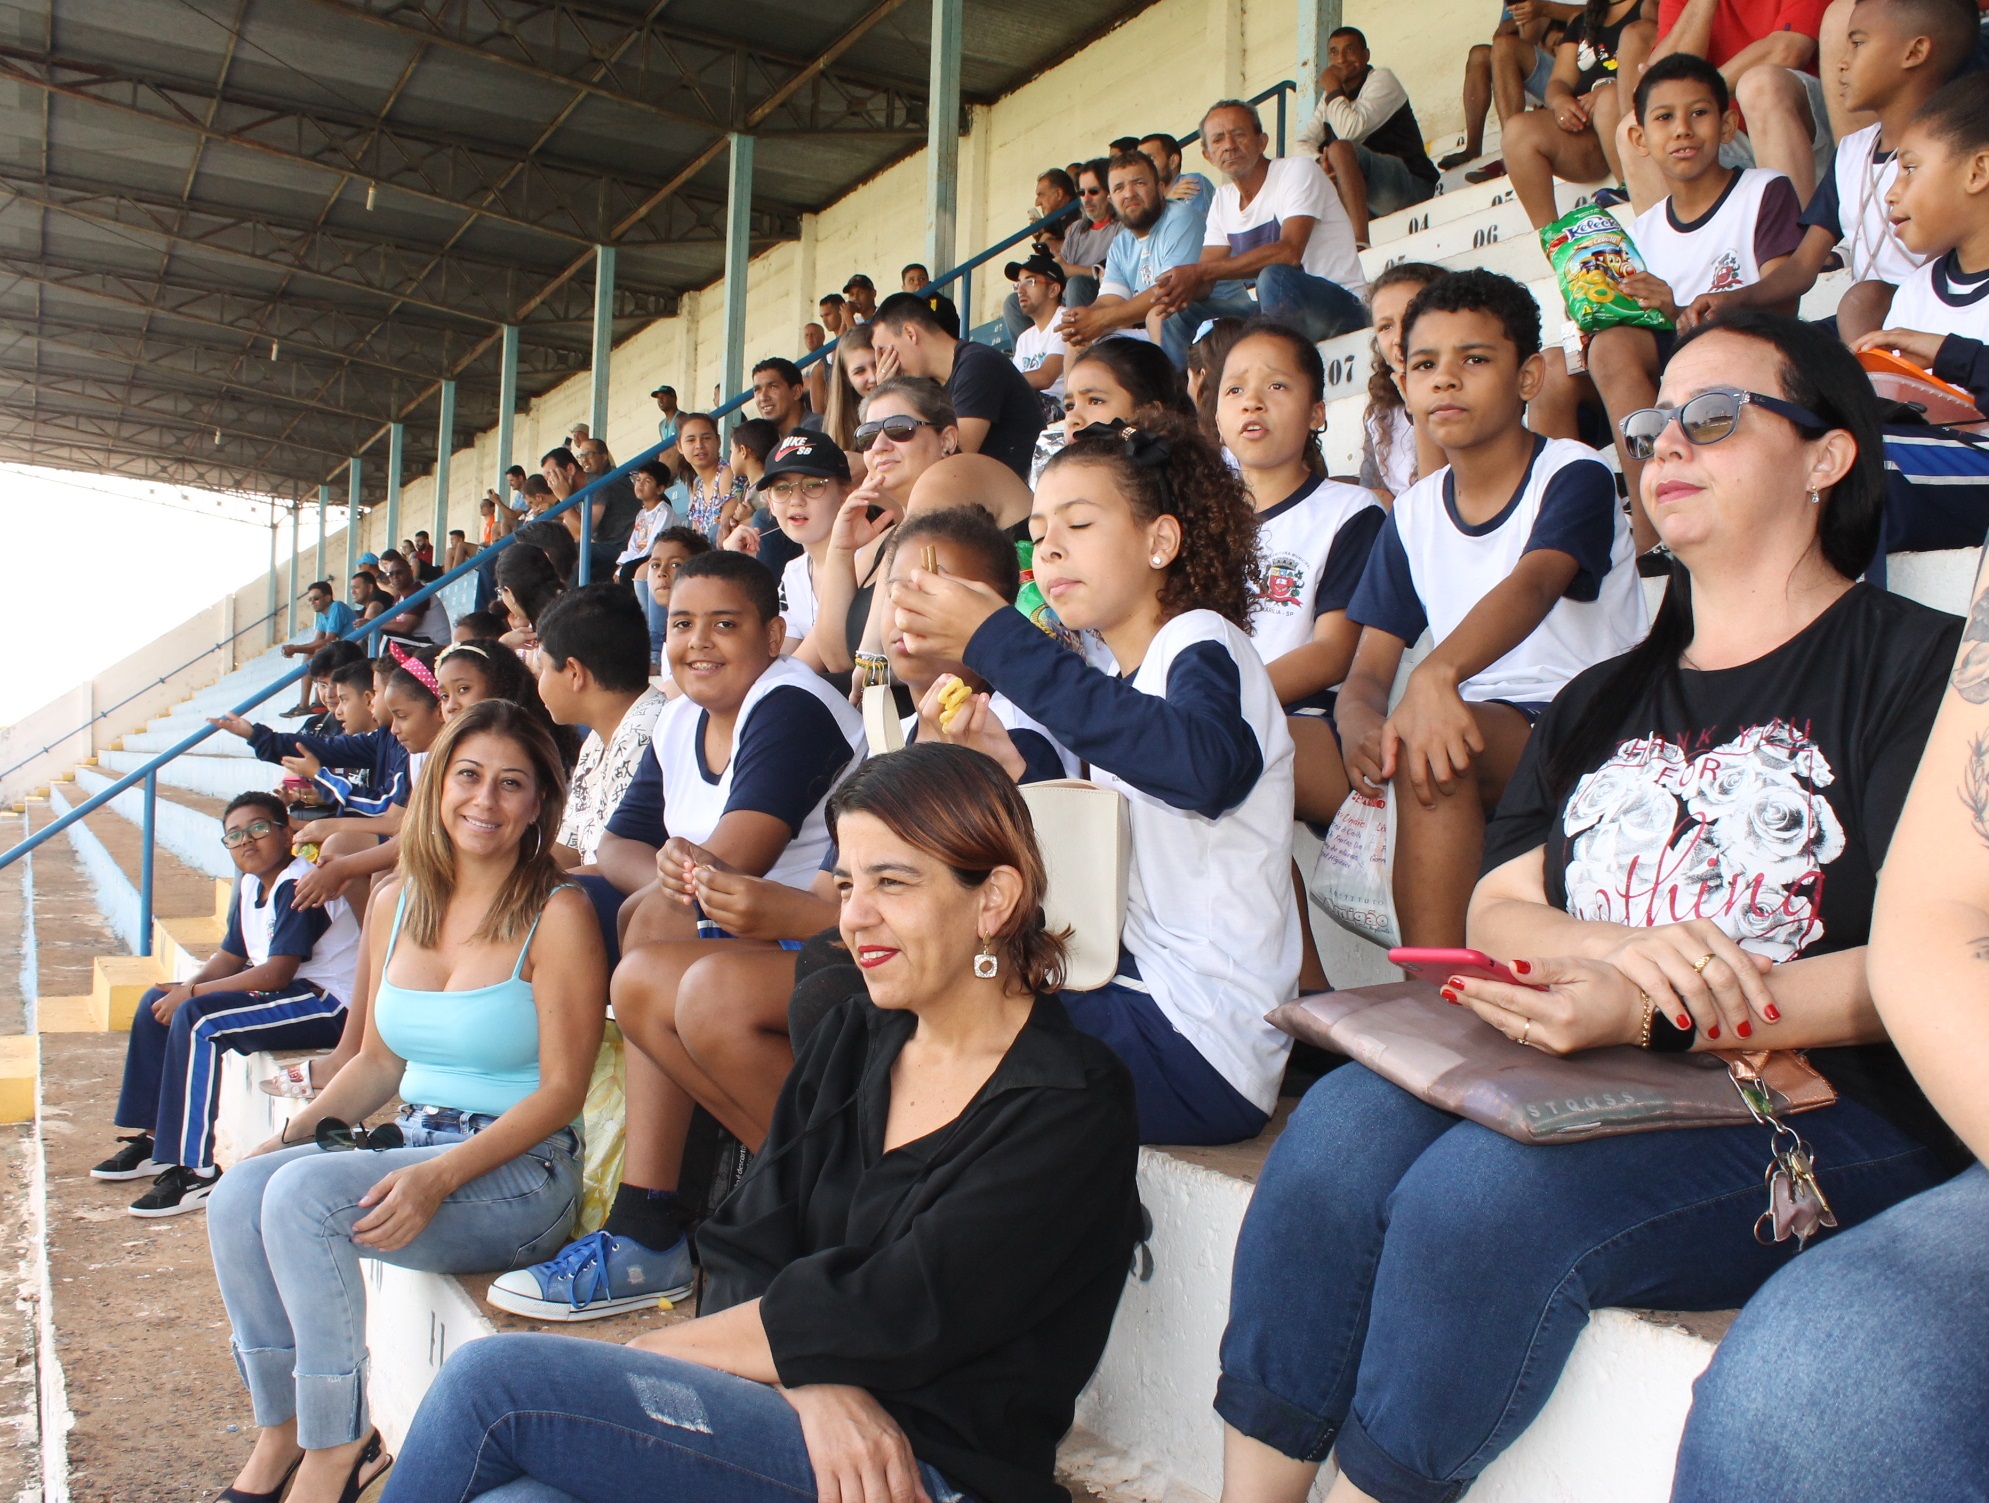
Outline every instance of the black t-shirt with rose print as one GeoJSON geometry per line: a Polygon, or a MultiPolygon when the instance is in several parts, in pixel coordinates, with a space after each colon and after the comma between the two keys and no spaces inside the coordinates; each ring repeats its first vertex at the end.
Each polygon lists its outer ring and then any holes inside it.
{"type": "MultiPolygon", "coordinates": [[[[1880,866],[1938,709],[1959,639],[1960,619],[1859,583],[1795,638],[1750,664],[1709,673],[1685,669],[1655,676],[1622,719],[1613,753],[1557,794],[1548,775],[1555,754],[1621,659],[1602,662],[1572,680],[1543,715],[1486,833],[1484,871],[1544,846],[1546,899],[1577,918],[1646,927],[1709,918],[1747,950],[1781,961],[1866,945],[1880,866]]],[[[1889,1045],[1811,1050],[1811,1059],[1845,1097],[1860,1100],[1939,1151],[1955,1145],[1889,1045]]]]}

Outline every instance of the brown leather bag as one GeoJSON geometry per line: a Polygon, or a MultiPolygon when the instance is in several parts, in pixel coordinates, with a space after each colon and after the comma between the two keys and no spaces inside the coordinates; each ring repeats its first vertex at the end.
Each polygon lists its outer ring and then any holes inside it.
{"type": "Polygon", "coordinates": [[[1757,1120],[1737,1089],[1736,1078],[1760,1078],[1781,1116],[1832,1104],[1837,1093],[1801,1054],[1791,1051],[1661,1054],[1626,1045],[1600,1048],[1561,1058],[1518,1044],[1465,1008],[1446,1004],[1428,982],[1404,982],[1308,995],[1274,1009],[1267,1019],[1295,1038],[1348,1057],[1435,1107],[1479,1123],[1523,1143],[1544,1144],[1671,1128],[1732,1125],[1757,1120]]]}

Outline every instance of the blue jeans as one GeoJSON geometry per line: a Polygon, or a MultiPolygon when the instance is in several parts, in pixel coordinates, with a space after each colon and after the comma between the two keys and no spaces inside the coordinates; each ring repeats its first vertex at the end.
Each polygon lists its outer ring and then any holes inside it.
{"type": "Polygon", "coordinates": [[[212,991],[190,998],[176,1010],[169,1024],[158,1022],[151,1006],[167,989],[159,986],[146,991],[133,1018],[114,1123],[154,1135],[153,1160],[203,1169],[213,1167],[213,1128],[218,1112],[221,1053],[333,1049],[339,1043],[347,1014],[342,1003],[308,987],[298,986],[279,992],[212,991]]]}
{"type": "Polygon", "coordinates": [[[1956,1500],[1989,1498],[1989,1172],[1981,1164],[1838,1237],[1778,1273],[1744,1309],[1697,1385],[1674,1479],[1673,1503],[1749,1498],[1751,1503],[1866,1503],[1881,1499],[1956,1500]]]}
{"type": "MultiPolygon", "coordinates": [[[[390,1151],[325,1152],[310,1144],[245,1160],[224,1175],[208,1203],[208,1229],[215,1272],[232,1326],[231,1344],[260,1426],[296,1418],[299,1445],[314,1450],[350,1443],[369,1432],[366,1398],[365,1286],[350,1228],[365,1214],[356,1204],[387,1172],[438,1157],[466,1135],[425,1128],[404,1109],[401,1120],[408,1147],[390,1151]]],[[[388,1254],[366,1249],[368,1258],[416,1270],[455,1273],[504,1271],[545,1260],[567,1242],[579,1197],[581,1178],[575,1134],[564,1128],[515,1159],[455,1190],[411,1243],[388,1254]]]]}
{"type": "MultiPolygon", "coordinates": [[[[513,1503],[629,1503],[641,1499],[695,1500],[699,1503],[814,1503],[818,1492],[797,1413],[774,1387],[667,1356],[599,1341],[548,1335],[500,1335],[475,1341],[457,1350],[424,1397],[384,1493],[383,1503],[455,1503],[479,1497],[513,1503]]],[[[921,1480],[934,1503],[958,1503],[962,1496],[930,1465],[920,1463],[921,1480]]]]}
{"type": "MultiPolygon", "coordinates": [[[[1216,1407],[1227,1424],[1293,1458],[1322,1461],[1337,1443],[1341,1471],[1379,1503],[1449,1503],[1526,1428],[1544,1405],[1593,1309],[1616,1306],[1712,1311],[1740,1306],[1794,1255],[1794,1242],[1764,1248],[1753,1239],[1771,1136],[1758,1126],[1652,1132],[1548,1146],[1528,1146],[1433,1108],[1356,1064],[1342,1065],[1311,1089],[1268,1157],[1238,1239],[1216,1407]]],[[[1853,1226],[1941,1178],[1930,1151],[1866,1108],[1847,1100],[1799,1119],[1840,1222],[1853,1226]]]]}
{"type": "Polygon", "coordinates": [[[1248,318],[1259,315],[1298,330],[1308,341],[1317,342],[1368,326],[1371,319],[1363,299],[1338,284],[1294,267],[1280,264],[1264,267],[1256,277],[1257,299],[1250,299],[1243,283],[1219,283],[1208,297],[1168,317],[1163,324],[1163,348],[1178,368],[1185,369],[1187,353],[1202,322],[1223,317],[1248,318]]]}

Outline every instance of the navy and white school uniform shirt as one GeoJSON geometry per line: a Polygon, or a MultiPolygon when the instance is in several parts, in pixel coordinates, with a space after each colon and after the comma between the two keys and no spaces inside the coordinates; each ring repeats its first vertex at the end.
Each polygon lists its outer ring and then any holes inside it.
{"type": "Polygon", "coordinates": [[[249,873],[239,878],[223,950],[246,958],[251,967],[263,965],[274,955],[298,958],[295,984],[313,984],[328,996],[350,1002],[358,954],[359,928],[348,905],[341,897],[317,908],[296,909],[292,902],[297,882],[316,868],[299,856],[278,874],[266,893],[261,878],[249,873]]]}
{"type": "MultiPolygon", "coordinates": [[[[1251,622],[1250,635],[1266,665],[1311,642],[1320,616],[1348,609],[1386,515],[1370,490],[1313,475],[1289,496],[1257,515],[1265,584],[1251,622]]],[[[1334,690],[1328,689],[1285,706],[1288,711],[1333,708],[1334,690]]]]}
{"type": "Polygon", "coordinates": [[[1571,555],[1579,564],[1574,580],[1535,630],[1510,651],[1458,687],[1463,700],[1531,706],[1547,704],[1570,679],[1594,663],[1628,650],[1648,629],[1644,600],[1636,574],[1631,536],[1610,473],[1593,450],[1572,440],[1535,438],[1532,463],[1507,505],[1485,524],[1467,525],[1457,514],[1453,473],[1448,466],[1399,495],[1380,532],[1349,611],[1350,618],[1414,644],[1426,628],[1440,644],[1491,589],[1506,579],[1525,554],[1545,548],[1571,555]]]}
{"type": "Polygon", "coordinates": [[[1162,1013],[1236,1091],[1268,1114],[1274,1107],[1290,1039],[1264,1021],[1266,1013],[1295,994],[1300,958],[1299,921],[1291,885],[1293,750],[1283,711],[1247,633],[1212,611],[1194,610],[1164,623],[1136,671],[1125,677],[1098,671],[1011,611],[997,612],[974,633],[964,661],[1090,765],[1092,780],[1125,795],[1130,813],[1131,865],[1122,943],[1137,972],[1117,977],[1119,984],[1149,992],[1162,1013]]]}
{"type": "Polygon", "coordinates": [[[1631,235],[1651,274],[1670,285],[1675,303],[1683,307],[1702,294],[1731,291],[1760,281],[1766,263],[1791,255],[1802,239],[1801,206],[1792,183],[1785,175],[1767,168],[1737,170],[1716,203],[1696,220],[1681,220],[1670,196],[1635,218],[1631,235]]]}
{"type": "MultiPolygon", "coordinates": [[[[1062,745],[1042,725],[1003,694],[994,691],[989,697],[989,710],[1008,733],[1011,741],[1025,764],[1019,784],[1079,777],[1081,770],[1078,758],[1062,745]]],[[[901,720],[907,746],[916,743],[919,717],[915,713],[901,720]]]]}
{"type": "MultiPolygon", "coordinates": [[[[1952,250],[1927,262],[1898,285],[1886,321],[1886,326],[1947,335],[1934,374],[1942,375],[1940,364],[1949,362],[1948,344],[1963,340],[1976,345],[1978,355],[1983,344],[1989,341],[1989,269],[1974,273],[1963,272],[1957,252],[1952,250]]],[[[1943,375],[1943,378],[1968,387],[1970,382],[1943,375]]]]}
{"type": "Polygon", "coordinates": [[[307,751],[322,764],[314,783],[349,815],[377,816],[393,806],[407,804],[412,782],[407,751],[385,727],[357,735],[318,737],[278,731],[257,724],[248,742],[256,757],[270,763],[307,751]]]}
{"type": "Polygon", "coordinates": [[[672,836],[703,844],[726,813],[746,809],[780,818],[793,834],[788,846],[765,876],[770,880],[806,890],[830,845],[825,815],[827,799],[862,756],[865,744],[860,713],[816,673],[789,657],[777,658],[749,689],[735,721],[732,751],[721,773],[709,770],[703,749],[709,713],[685,696],[672,701],[658,717],[647,756],[607,827],[609,834],[659,847],[672,836]]]}
{"type": "Polygon", "coordinates": [[[1896,152],[1880,149],[1880,125],[1875,124],[1839,140],[1831,170],[1824,174],[1801,217],[1803,227],[1822,227],[1836,237],[1846,266],[1857,281],[1879,281],[1898,286],[1927,259],[1909,250],[1897,236],[1885,199],[1899,171],[1896,152]]]}

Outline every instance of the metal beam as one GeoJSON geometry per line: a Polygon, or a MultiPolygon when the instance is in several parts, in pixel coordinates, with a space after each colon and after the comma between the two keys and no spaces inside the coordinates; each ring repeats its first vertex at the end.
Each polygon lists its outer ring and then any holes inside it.
{"type": "MultiPolygon", "coordinates": [[[[0,409],[22,417],[62,416],[77,434],[114,442],[124,438],[168,452],[186,453],[194,444],[206,449],[217,432],[224,442],[285,448],[295,454],[327,454],[331,452],[300,440],[278,440],[267,434],[211,424],[202,419],[176,417],[135,409],[114,395],[93,395],[64,388],[46,379],[21,381],[0,374],[0,409]]],[[[255,462],[267,465],[266,454],[255,462]]]]}
{"type": "Polygon", "coordinates": [[[401,536],[400,523],[403,453],[405,429],[403,423],[395,422],[389,426],[386,515],[386,530],[390,545],[397,546],[401,536]]]}
{"type": "Polygon", "coordinates": [[[517,408],[518,332],[516,326],[506,326],[503,332],[500,354],[500,385],[495,485],[502,505],[508,502],[506,474],[513,462],[514,428],[517,408]]]}
{"type": "Polygon", "coordinates": [[[330,578],[327,560],[326,547],[328,532],[328,511],[330,503],[330,486],[321,484],[318,488],[317,529],[317,549],[314,566],[320,577],[330,578]]]}
{"type": "Polygon", "coordinates": [[[356,455],[348,459],[347,545],[347,577],[356,571],[360,550],[359,545],[361,528],[364,514],[362,460],[356,455]]]}
{"type": "Polygon", "coordinates": [[[729,215],[723,294],[722,392],[735,393],[743,390],[745,371],[745,330],[750,251],[748,235],[747,207],[751,200],[753,176],[754,140],[750,134],[735,131],[729,135],[728,191],[729,215]]]}
{"type": "Polygon", "coordinates": [[[963,33],[963,0],[931,0],[931,34],[928,93],[932,106],[928,118],[926,259],[930,272],[935,276],[955,265],[957,241],[960,74],[963,33]]]}
{"type": "MultiPolygon", "coordinates": [[[[0,78],[197,136],[204,142],[234,146],[338,175],[342,181],[369,184],[548,237],[585,245],[610,239],[661,245],[714,236],[719,206],[686,184],[661,200],[654,195],[664,179],[617,173],[588,162],[521,153],[483,138],[387,123],[368,114],[221,89],[131,67],[118,67],[0,44],[0,78]],[[618,235],[610,229],[640,205],[640,221],[618,235]]],[[[783,238],[798,226],[798,211],[769,208],[762,215],[772,234],[783,238]]]]}
{"type": "Polygon", "coordinates": [[[440,385],[437,436],[437,461],[435,471],[435,505],[438,531],[445,535],[452,461],[455,444],[457,386],[454,380],[444,380],[440,385]]]}
{"type": "Polygon", "coordinates": [[[292,534],[292,548],[289,563],[286,637],[294,636],[297,630],[298,568],[298,556],[301,550],[301,509],[294,500],[291,506],[292,534]]]}
{"type": "Polygon", "coordinates": [[[610,369],[613,341],[612,309],[614,300],[616,272],[616,249],[610,245],[596,246],[595,310],[591,354],[590,433],[606,445],[610,369]]]}
{"type": "Polygon", "coordinates": [[[272,498],[270,514],[270,546],[269,567],[266,579],[266,599],[265,620],[267,624],[265,647],[274,647],[278,640],[278,629],[276,625],[278,581],[279,534],[280,528],[276,505],[272,498]]]}

